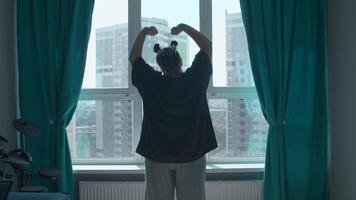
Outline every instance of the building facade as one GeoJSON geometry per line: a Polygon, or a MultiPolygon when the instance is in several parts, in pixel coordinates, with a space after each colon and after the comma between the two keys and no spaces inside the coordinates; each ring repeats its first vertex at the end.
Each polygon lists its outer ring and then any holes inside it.
{"type": "MultiPolygon", "coordinates": [[[[268,127],[260,110],[259,100],[256,98],[248,98],[242,99],[227,99],[227,116],[228,120],[227,135],[227,157],[248,156],[264,156],[266,143],[262,142],[266,140],[268,127]]],[[[226,64],[227,76],[226,78],[228,87],[255,87],[249,57],[247,39],[241,13],[229,13],[225,12],[226,52],[226,64]]]]}

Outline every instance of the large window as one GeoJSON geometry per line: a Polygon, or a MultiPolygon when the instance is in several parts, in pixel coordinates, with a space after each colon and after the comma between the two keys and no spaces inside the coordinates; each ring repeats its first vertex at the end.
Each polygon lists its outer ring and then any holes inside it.
{"type": "Polygon", "coordinates": [[[97,0],[95,3],[92,19],[92,27],[88,47],[86,66],[83,84],[83,89],[90,88],[128,88],[129,83],[128,76],[128,36],[128,0],[97,0]]]}
{"type": "Polygon", "coordinates": [[[142,100],[130,80],[130,67],[128,61],[129,49],[142,26],[156,26],[159,32],[158,36],[146,38],[142,57],[158,71],[152,46],[156,43],[166,46],[173,40],[178,40],[178,50],[182,57],[184,70],[189,67],[199,49],[191,38],[184,34],[177,36],[171,36],[170,31],[171,27],[181,23],[186,23],[203,32],[213,43],[213,75],[207,93],[214,128],[219,147],[208,154],[208,162],[215,163],[262,162],[265,153],[268,126],[263,117],[255,89],[249,58],[246,36],[238,0],[232,0],[181,0],[177,1],[155,0],[96,0],[94,9],[92,27],[88,50],[85,75],[79,104],[71,122],[67,129],[73,163],[103,164],[124,163],[142,163],[143,159],[135,151],[140,135],[142,116],[142,100]]]}

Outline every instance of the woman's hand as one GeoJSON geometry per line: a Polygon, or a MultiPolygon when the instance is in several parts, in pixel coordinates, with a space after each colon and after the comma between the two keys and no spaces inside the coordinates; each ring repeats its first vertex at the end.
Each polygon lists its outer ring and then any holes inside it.
{"type": "Polygon", "coordinates": [[[185,24],[181,23],[182,24],[178,24],[177,26],[171,28],[171,34],[173,35],[177,35],[181,33],[184,29],[185,24]]]}
{"type": "Polygon", "coordinates": [[[147,27],[143,28],[147,31],[146,33],[147,35],[152,36],[156,35],[158,32],[157,28],[153,26],[149,27],[147,27]]]}
{"type": "Polygon", "coordinates": [[[136,38],[133,45],[129,58],[129,62],[130,60],[132,67],[136,58],[140,57],[142,54],[143,45],[145,40],[145,38],[147,35],[152,36],[156,35],[158,32],[156,28],[157,27],[152,26],[151,27],[147,27],[143,28],[136,38]]]}
{"type": "Polygon", "coordinates": [[[201,33],[197,30],[190,26],[186,24],[181,23],[171,29],[171,34],[176,35],[180,34],[183,31],[188,35],[194,40],[201,50],[205,51],[209,56],[211,59],[212,46],[211,41],[207,38],[201,33]]]}

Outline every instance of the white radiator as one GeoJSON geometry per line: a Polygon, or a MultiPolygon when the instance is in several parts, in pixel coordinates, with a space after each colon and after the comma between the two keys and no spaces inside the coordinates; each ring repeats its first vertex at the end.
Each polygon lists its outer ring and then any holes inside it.
{"type": "MultiPolygon", "coordinates": [[[[144,182],[79,182],[79,194],[80,200],[144,200],[144,182]]],[[[262,181],[210,181],[206,183],[206,200],[262,200],[262,181]]]]}

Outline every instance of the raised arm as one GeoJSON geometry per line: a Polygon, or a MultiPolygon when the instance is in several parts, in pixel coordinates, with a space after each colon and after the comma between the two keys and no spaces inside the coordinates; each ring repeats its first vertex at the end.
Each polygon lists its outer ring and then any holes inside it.
{"type": "Polygon", "coordinates": [[[207,38],[201,33],[192,27],[188,25],[182,23],[171,29],[171,34],[176,35],[180,34],[183,30],[186,33],[194,40],[201,50],[205,51],[209,56],[211,59],[212,51],[212,45],[211,41],[207,38]]]}
{"type": "Polygon", "coordinates": [[[129,58],[131,64],[132,66],[135,60],[135,59],[141,56],[142,56],[142,51],[144,42],[147,35],[153,36],[157,34],[158,33],[157,29],[153,26],[150,27],[147,27],[143,28],[136,38],[136,39],[131,50],[131,52],[129,58]]]}

